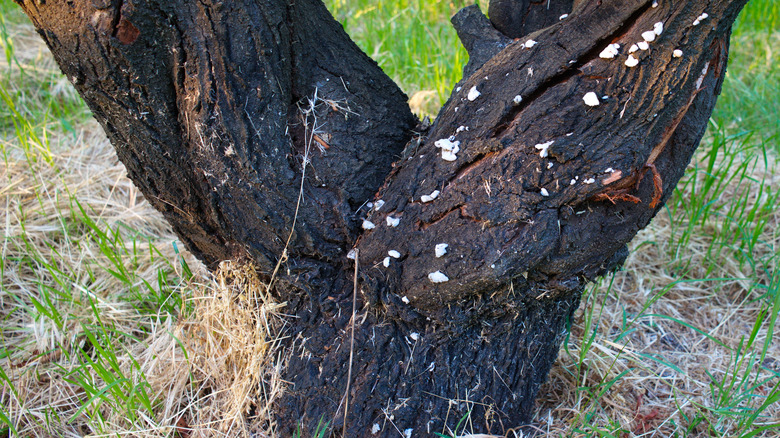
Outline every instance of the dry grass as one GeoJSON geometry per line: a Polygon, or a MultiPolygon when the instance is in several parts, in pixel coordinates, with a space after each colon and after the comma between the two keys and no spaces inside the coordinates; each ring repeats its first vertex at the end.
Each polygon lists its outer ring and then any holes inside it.
{"type": "MultiPolygon", "coordinates": [[[[281,329],[280,306],[269,299],[251,267],[226,263],[212,276],[187,255],[179,253],[169,227],[136,190],[94,121],[80,123],[74,133],[34,121],[0,139],[5,158],[0,164],[3,233],[0,302],[2,353],[0,357],[2,411],[19,436],[273,436],[268,403],[283,390],[275,347],[281,329]]],[[[662,214],[636,238],[625,269],[587,294],[570,339],[541,394],[537,425],[551,436],[593,436],[611,433],[617,436],[728,436],[738,429],[746,407],[762,403],[761,395],[773,394],[780,370],[780,345],[770,339],[766,318],[777,312],[777,260],[779,211],[767,207],[756,220],[764,224],[750,248],[744,248],[739,221],[715,208],[704,220],[686,214],[694,184],[688,183],[670,205],[671,214],[662,214]],[[749,379],[728,391],[713,391],[713,380],[749,379]],[[750,348],[739,348],[755,326],[755,339],[750,348]],[[750,387],[766,377],[764,386],[750,387]]],[[[763,204],[780,190],[780,181],[773,166],[758,159],[748,178],[732,179],[715,197],[713,207],[745,200],[747,207],[763,204]],[[757,190],[762,180],[768,190],[757,190]]],[[[34,76],[55,82],[47,87],[58,99],[72,99],[72,90],[55,71],[56,67],[28,25],[10,29],[18,49],[15,57],[34,76]]],[[[16,100],[21,114],[35,114],[41,100],[31,93],[16,100]]],[[[780,408],[776,403],[767,408],[755,423],[779,422],[780,408]]],[[[705,172],[696,172],[687,181],[704,181],[705,172]]],[[[0,60],[2,74],[11,69],[0,60]]],[[[707,162],[704,151],[697,162],[707,162]]]]}

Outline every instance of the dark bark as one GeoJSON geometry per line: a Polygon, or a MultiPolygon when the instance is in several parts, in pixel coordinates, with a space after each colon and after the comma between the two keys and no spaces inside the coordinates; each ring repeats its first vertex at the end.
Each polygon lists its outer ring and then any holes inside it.
{"type": "Polygon", "coordinates": [[[559,10],[528,1],[492,1],[490,23],[476,8],[468,8],[452,20],[472,58],[460,83],[430,129],[408,143],[414,121],[398,88],[356,47],[318,1],[151,2],[107,1],[78,6],[66,1],[20,1],[60,63],[108,133],[131,177],[155,206],[163,212],[190,249],[211,266],[226,258],[251,258],[269,278],[294,224],[294,233],[273,291],[292,317],[284,347],[288,350],[283,378],[293,384],[276,404],[278,433],[289,437],[300,422],[310,430],[323,418],[338,435],[342,428],[352,320],[352,266],[345,253],[354,246],[359,252],[359,290],[347,436],[368,436],[374,423],[381,427],[376,436],[396,436],[411,428],[413,437],[448,431],[468,412],[475,429],[496,434],[531,420],[534,397],[556,357],[561,338],[587,282],[623,264],[627,242],[650,221],[671,194],[703,134],[725,73],[730,27],[746,0],[677,3],[648,1],[552,2],[559,10]],[[645,50],[637,50],[638,66],[625,65],[629,48],[662,21],[665,29],[645,50]],[[459,142],[458,151],[444,161],[440,142],[459,142]],[[614,60],[598,56],[612,42],[622,45],[614,60]],[[384,203],[381,208],[359,209],[371,197],[384,203]],[[595,92],[599,105],[585,105],[584,96],[595,92]],[[433,255],[436,244],[449,244],[443,257],[433,255]],[[300,186],[305,196],[295,218],[300,186]],[[363,232],[364,218],[376,226],[363,232]],[[710,16],[693,24],[705,10],[710,16]],[[422,201],[438,190],[436,200],[422,201]]]}

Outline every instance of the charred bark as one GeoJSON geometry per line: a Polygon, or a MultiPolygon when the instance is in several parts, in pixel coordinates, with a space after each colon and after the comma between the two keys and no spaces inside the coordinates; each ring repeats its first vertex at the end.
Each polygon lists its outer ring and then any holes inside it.
{"type": "Polygon", "coordinates": [[[322,418],[338,436],[343,426],[347,371],[352,357],[347,436],[383,436],[447,432],[467,413],[476,430],[501,434],[532,419],[534,397],[556,357],[561,339],[587,282],[623,264],[627,242],[653,218],[671,193],[702,137],[725,74],[730,27],[746,0],[674,3],[645,1],[553,2],[560,10],[525,1],[492,1],[490,22],[475,8],[467,8],[452,20],[472,58],[461,81],[429,130],[411,140],[414,122],[400,90],[348,38],[319,1],[151,2],[96,1],[84,6],[71,2],[19,0],[104,128],[136,184],[170,222],[189,248],[211,266],[226,258],[251,258],[269,279],[282,257],[274,292],[293,316],[287,334],[284,378],[292,384],[276,405],[278,433],[289,437],[300,424],[311,430],[322,418]],[[346,253],[353,247],[359,256],[358,313],[352,315],[353,266],[346,253]],[[353,321],[355,345],[349,353],[353,321]],[[370,198],[374,208],[360,208],[370,198]]]}

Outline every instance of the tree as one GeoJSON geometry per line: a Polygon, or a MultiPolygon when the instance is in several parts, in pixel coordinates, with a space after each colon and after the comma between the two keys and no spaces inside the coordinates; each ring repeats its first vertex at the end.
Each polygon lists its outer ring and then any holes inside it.
{"type": "Polygon", "coordinates": [[[347,417],[346,436],[367,436],[378,423],[378,436],[423,435],[451,427],[466,413],[487,432],[499,433],[530,420],[536,392],[546,377],[586,282],[622,265],[630,239],[649,222],[670,195],[702,137],[724,77],[731,25],[747,0],[673,1],[625,0],[534,2],[527,0],[491,0],[489,21],[475,6],[464,9],[452,19],[470,57],[464,76],[430,128],[416,122],[406,103],[406,96],[355,46],[319,0],[151,1],[95,0],[91,2],[15,0],[24,8],[65,72],[103,126],[131,178],[192,251],[212,269],[222,260],[237,259],[256,264],[291,316],[284,376],[292,384],[276,405],[279,435],[290,436],[297,425],[313,428],[322,418],[340,432],[347,417]]]}

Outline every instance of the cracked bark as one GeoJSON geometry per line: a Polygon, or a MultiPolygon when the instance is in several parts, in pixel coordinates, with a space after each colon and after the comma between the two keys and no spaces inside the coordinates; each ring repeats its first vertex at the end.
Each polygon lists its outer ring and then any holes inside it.
{"type": "Polygon", "coordinates": [[[301,186],[304,194],[285,262],[274,291],[292,317],[284,347],[288,351],[283,377],[292,384],[275,405],[277,433],[289,437],[300,423],[309,431],[323,418],[336,436],[341,431],[349,352],[352,288],[349,248],[358,249],[361,265],[347,436],[368,436],[374,423],[380,426],[376,436],[395,436],[411,428],[414,436],[449,431],[468,412],[477,432],[500,433],[531,420],[536,391],[546,377],[586,282],[622,265],[629,240],[650,221],[672,192],[702,136],[724,77],[731,24],[746,0],[674,3],[644,1],[558,2],[549,10],[536,1],[492,1],[489,21],[473,6],[452,19],[471,57],[465,75],[431,127],[412,139],[413,120],[401,91],[351,41],[318,1],[153,2],[147,1],[40,2],[18,0],[104,128],[134,181],[192,251],[212,267],[221,260],[240,258],[254,262],[266,277],[271,273],[290,233],[301,186]],[[630,69],[624,63],[629,48],[659,21],[666,27],[647,51],[635,52],[640,64],[630,69]],[[460,142],[455,161],[443,161],[436,140],[460,142]],[[611,42],[622,45],[617,59],[601,59],[599,53],[611,42]],[[365,210],[362,203],[371,198],[385,202],[381,209],[365,210]],[[587,106],[582,99],[587,92],[597,93],[598,106],[587,106]],[[433,247],[447,242],[448,254],[436,258],[433,247]],[[433,284],[428,275],[442,272],[449,281],[433,284]],[[710,16],[697,27],[692,23],[705,10],[710,16]],[[435,190],[441,192],[432,203],[420,200],[435,190]],[[371,230],[360,229],[364,218],[377,225],[371,230]],[[401,254],[384,265],[389,249],[401,254]]]}

